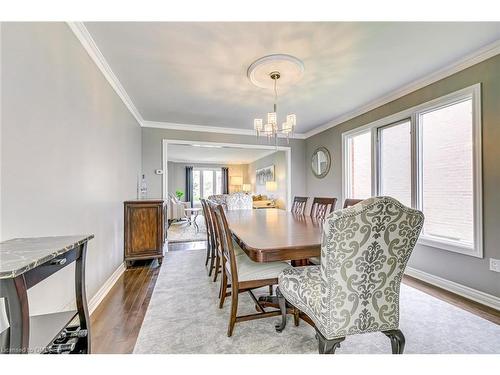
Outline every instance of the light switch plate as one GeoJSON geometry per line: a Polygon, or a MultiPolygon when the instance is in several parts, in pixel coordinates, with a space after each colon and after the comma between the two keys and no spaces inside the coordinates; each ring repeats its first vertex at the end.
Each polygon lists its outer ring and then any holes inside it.
{"type": "Polygon", "coordinates": [[[500,272],[500,259],[498,259],[490,258],[490,270],[496,272],[500,272]]]}

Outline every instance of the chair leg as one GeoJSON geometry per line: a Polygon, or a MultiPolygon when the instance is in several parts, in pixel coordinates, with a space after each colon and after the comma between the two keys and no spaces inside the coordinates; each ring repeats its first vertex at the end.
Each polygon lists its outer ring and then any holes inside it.
{"type": "MultiPolygon", "coordinates": [[[[214,271],[214,266],[215,258],[213,252],[213,251],[211,248],[210,255],[210,261],[209,276],[210,277],[212,272],[214,271]]],[[[216,272],[217,274],[217,270],[215,270],[216,272]]]]}
{"type": "Polygon", "coordinates": [[[281,315],[282,319],[280,323],[275,324],[275,328],[277,332],[281,332],[285,329],[286,325],[286,300],[279,290],[279,286],[276,289],[276,295],[278,299],[279,309],[280,307],[281,315]]]}
{"type": "Polygon", "coordinates": [[[227,288],[227,277],[224,273],[224,275],[222,275],[222,279],[220,285],[220,295],[219,308],[222,309],[223,307],[226,296],[227,288]]]}
{"type": "Polygon", "coordinates": [[[396,330],[383,331],[383,332],[386,336],[390,338],[391,342],[392,352],[392,354],[403,354],[405,345],[405,338],[401,330],[398,329],[396,330]]]}
{"type": "Polygon", "coordinates": [[[217,277],[219,272],[220,263],[220,257],[217,253],[216,257],[214,269],[214,276],[213,281],[215,282],[217,281],[217,277]]]}
{"type": "MultiPolygon", "coordinates": [[[[227,334],[228,337],[231,337],[233,332],[234,326],[236,322],[237,313],[238,301],[238,297],[239,293],[238,288],[236,285],[232,285],[231,296],[231,311],[229,324],[227,334]]],[[[230,284],[234,284],[236,283],[232,283],[230,284]]]]}
{"type": "Polygon", "coordinates": [[[299,326],[300,318],[300,310],[297,308],[295,307],[293,308],[294,324],[296,327],[299,326]]]}
{"type": "Polygon", "coordinates": [[[208,241],[207,243],[206,258],[205,262],[205,266],[207,266],[210,256],[211,252],[210,245],[208,241]]]}
{"type": "Polygon", "coordinates": [[[329,340],[327,339],[316,329],[316,336],[318,340],[318,348],[319,354],[334,354],[336,349],[336,348],[340,347],[340,343],[345,340],[345,337],[337,338],[329,340]]]}

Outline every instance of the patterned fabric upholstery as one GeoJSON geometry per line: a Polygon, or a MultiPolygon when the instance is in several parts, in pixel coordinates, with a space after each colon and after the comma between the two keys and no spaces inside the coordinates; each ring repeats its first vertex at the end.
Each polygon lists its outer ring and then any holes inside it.
{"type": "Polygon", "coordinates": [[[228,194],[220,194],[216,195],[212,195],[208,197],[208,200],[212,201],[223,206],[224,209],[227,209],[227,205],[226,201],[227,201],[228,194]]]}
{"type": "Polygon", "coordinates": [[[399,329],[399,293],[401,281],[405,267],[418,238],[425,218],[421,212],[404,206],[395,199],[388,197],[374,197],[366,200],[352,207],[333,212],[327,216],[323,228],[320,265],[296,268],[287,268],[279,275],[279,289],[288,301],[309,316],[326,339],[333,339],[361,333],[399,329]]]}
{"type": "Polygon", "coordinates": [[[227,206],[227,210],[251,209],[253,208],[253,202],[252,198],[249,194],[238,192],[239,193],[234,193],[229,195],[227,198],[226,202],[227,206]]]}

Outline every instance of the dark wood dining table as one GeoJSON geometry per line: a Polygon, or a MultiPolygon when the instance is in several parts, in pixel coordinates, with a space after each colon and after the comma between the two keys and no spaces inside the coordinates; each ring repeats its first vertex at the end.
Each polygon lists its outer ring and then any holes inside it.
{"type": "Polygon", "coordinates": [[[308,258],[320,256],[322,225],[322,221],[317,221],[306,215],[297,215],[281,209],[262,209],[260,210],[228,210],[226,216],[230,229],[236,241],[245,252],[249,258],[256,262],[291,261],[294,266],[306,265],[308,258]]]}

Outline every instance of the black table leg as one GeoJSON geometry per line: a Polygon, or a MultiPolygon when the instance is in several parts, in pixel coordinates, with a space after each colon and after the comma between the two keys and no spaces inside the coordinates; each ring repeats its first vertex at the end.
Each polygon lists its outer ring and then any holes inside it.
{"type": "Polygon", "coordinates": [[[29,345],[29,309],[26,282],[23,274],[11,279],[4,279],[0,280],[0,296],[5,298],[7,318],[10,326],[9,331],[8,348],[3,348],[1,351],[16,354],[28,353],[29,345]]]}
{"type": "Polygon", "coordinates": [[[76,301],[77,308],[80,325],[80,329],[87,329],[87,336],[79,339],[74,351],[76,353],[82,353],[91,354],[91,339],[90,320],[87,303],[85,284],[85,262],[86,258],[87,242],[86,242],[80,246],[79,255],[76,261],[75,283],[76,301]]]}

